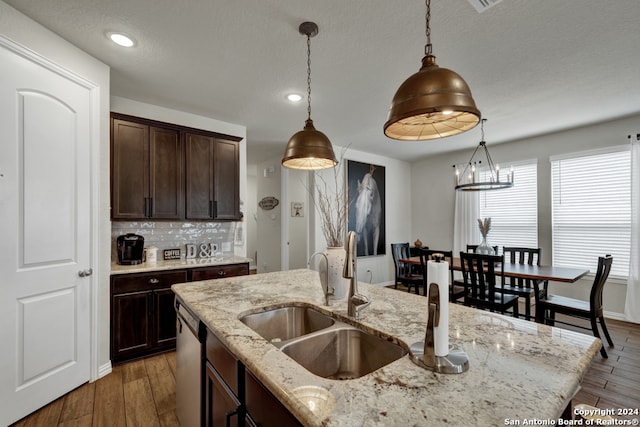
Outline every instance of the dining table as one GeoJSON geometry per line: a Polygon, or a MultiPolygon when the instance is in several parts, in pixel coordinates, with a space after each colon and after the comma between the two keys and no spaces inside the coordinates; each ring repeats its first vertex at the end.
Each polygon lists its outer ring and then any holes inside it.
{"type": "MultiPolygon", "coordinates": [[[[526,279],[530,279],[534,284],[536,291],[535,296],[536,302],[541,298],[546,297],[548,281],[568,283],[573,283],[590,273],[589,269],[569,267],[564,267],[549,265],[534,265],[504,262],[504,277],[509,278],[526,279]],[[539,284],[544,284],[541,290],[539,284]]],[[[421,265],[420,256],[412,256],[414,257],[398,259],[399,261],[414,265],[421,265]]],[[[455,271],[461,271],[460,257],[454,257],[452,268],[455,271]]],[[[543,314],[536,310],[535,318],[538,323],[543,323],[543,314]]]]}

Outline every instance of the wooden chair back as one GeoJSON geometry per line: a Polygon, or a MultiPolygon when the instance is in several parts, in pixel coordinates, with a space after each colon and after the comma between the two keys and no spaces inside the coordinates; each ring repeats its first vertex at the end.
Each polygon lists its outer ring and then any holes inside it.
{"type": "Polygon", "coordinates": [[[608,254],[604,257],[599,257],[597,270],[591,290],[590,295],[590,310],[598,317],[603,316],[603,289],[609,275],[611,269],[613,258],[608,254]]]}
{"type": "Polygon", "coordinates": [[[496,300],[496,296],[502,297],[504,296],[499,290],[499,285],[503,283],[504,279],[504,255],[490,255],[460,252],[461,269],[465,285],[469,288],[470,297],[474,300],[492,302],[496,300]]]}

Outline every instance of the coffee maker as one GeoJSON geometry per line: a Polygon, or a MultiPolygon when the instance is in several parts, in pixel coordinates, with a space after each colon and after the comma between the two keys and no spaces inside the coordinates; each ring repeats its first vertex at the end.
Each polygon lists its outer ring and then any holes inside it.
{"type": "Polygon", "coordinates": [[[118,263],[124,265],[134,265],[142,263],[143,261],[144,237],[142,236],[131,233],[128,233],[117,237],[117,249],[118,263]]]}

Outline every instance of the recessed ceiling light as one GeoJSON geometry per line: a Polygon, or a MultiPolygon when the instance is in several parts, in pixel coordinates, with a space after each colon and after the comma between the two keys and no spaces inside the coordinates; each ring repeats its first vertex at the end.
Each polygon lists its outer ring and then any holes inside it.
{"type": "Polygon", "coordinates": [[[295,93],[291,93],[286,96],[286,99],[292,102],[298,102],[302,100],[302,95],[295,93]]]}
{"type": "Polygon", "coordinates": [[[127,35],[122,33],[110,32],[106,34],[109,38],[111,40],[115,43],[121,46],[126,47],[131,47],[135,45],[135,43],[134,39],[127,35]]]}

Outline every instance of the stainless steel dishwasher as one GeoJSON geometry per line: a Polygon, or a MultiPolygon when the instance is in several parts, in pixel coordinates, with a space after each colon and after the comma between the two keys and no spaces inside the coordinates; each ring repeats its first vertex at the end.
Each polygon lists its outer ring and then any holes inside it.
{"type": "Polygon", "coordinates": [[[176,311],[176,413],[181,427],[201,427],[203,420],[204,409],[203,400],[203,356],[204,328],[200,321],[176,298],[175,306],[176,311]]]}

